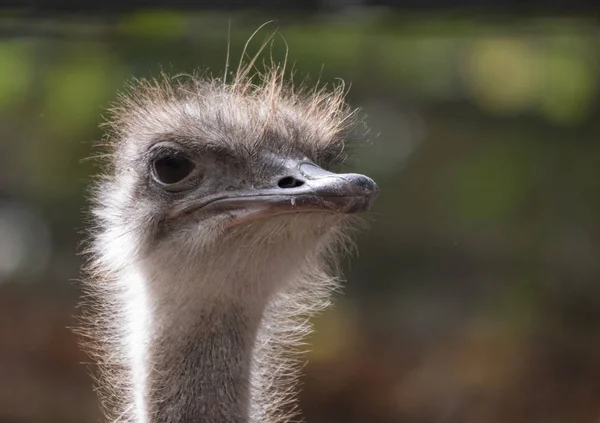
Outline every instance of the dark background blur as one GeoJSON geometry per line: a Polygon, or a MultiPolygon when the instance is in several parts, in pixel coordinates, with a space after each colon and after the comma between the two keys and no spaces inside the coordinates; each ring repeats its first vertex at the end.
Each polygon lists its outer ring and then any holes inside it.
{"type": "MultiPolygon", "coordinates": [[[[86,186],[96,167],[83,159],[91,155],[91,142],[100,138],[101,115],[130,76],[155,76],[161,67],[177,72],[203,68],[222,74],[231,24],[231,57],[235,64],[249,35],[267,20],[278,19],[259,33],[250,51],[278,27],[298,74],[333,82],[336,76],[352,84],[349,102],[364,109],[374,142],[357,152],[352,167],[375,178],[381,189],[368,230],[359,237],[359,254],[346,265],[347,286],[333,308],[318,318],[300,399],[307,423],[442,423],[551,422],[596,423],[600,418],[600,24],[588,11],[551,8],[510,9],[510,2],[484,2],[489,8],[437,10],[408,2],[405,9],[366,5],[364,1],[307,2],[303,8],[273,10],[263,4],[245,9],[195,10],[189,1],[183,9],[139,8],[132,2],[95,2],[108,9],[92,11],[68,2],[29,2],[28,9],[0,8],[0,423],[83,423],[99,421],[95,396],[74,336],[68,329],[78,296],[78,247],[86,186]]],[[[278,40],[273,55],[283,58],[284,44],[278,40]]]]}

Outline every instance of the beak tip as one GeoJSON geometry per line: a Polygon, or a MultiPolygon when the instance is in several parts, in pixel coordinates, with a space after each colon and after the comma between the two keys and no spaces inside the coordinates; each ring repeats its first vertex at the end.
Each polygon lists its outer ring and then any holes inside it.
{"type": "Polygon", "coordinates": [[[378,196],[379,190],[378,186],[373,179],[367,176],[360,174],[354,174],[353,177],[356,187],[364,191],[365,196],[372,198],[374,200],[378,196]]]}
{"type": "Polygon", "coordinates": [[[351,206],[345,211],[348,213],[357,213],[369,211],[371,207],[378,195],[379,191],[378,185],[374,181],[373,179],[361,174],[346,174],[344,179],[349,182],[351,186],[357,195],[354,200],[349,206],[351,206]]]}

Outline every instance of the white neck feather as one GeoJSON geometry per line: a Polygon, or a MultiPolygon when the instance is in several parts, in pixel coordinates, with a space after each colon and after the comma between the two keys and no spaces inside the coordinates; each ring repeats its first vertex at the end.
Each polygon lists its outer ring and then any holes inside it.
{"type": "Polygon", "coordinates": [[[145,423],[149,421],[148,417],[147,402],[148,354],[151,337],[152,317],[147,289],[141,270],[132,266],[123,273],[121,286],[126,287],[124,294],[124,301],[127,305],[124,311],[126,322],[126,331],[122,339],[127,356],[130,363],[131,391],[132,398],[131,413],[134,417],[134,421],[138,423],[145,423]]]}
{"type": "Polygon", "coordinates": [[[181,249],[181,240],[173,240],[180,248],[167,244],[146,254],[126,248],[140,241],[106,232],[97,236],[97,244],[106,252],[95,257],[96,282],[91,291],[92,296],[99,299],[100,317],[94,321],[95,337],[103,339],[98,353],[104,367],[103,382],[108,391],[104,405],[112,411],[112,422],[153,423],[189,423],[203,421],[214,423],[277,423],[290,421],[297,367],[297,354],[289,353],[310,330],[308,316],[327,307],[329,294],[337,281],[329,275],[327,263],[339,241],[339,226],[317,236],[300,236],[291,240],[279,223],[269,231],[265,228],[257,229],[257,233],[273,233],[286,239],[272,238],[262,240],[261,250],[229,249],[181,249]],[[110,244],[101,245],[103,240],[111,240],[110,244]]]}
{"type": "Polygon", "coordinates": [[[273,293],[257,289],[257,285],[276,287],[274,277],[283,277],[275,272],[271,275],[234,272],[229,268],[224,271],[213,271],[192,267],[181,272],[170,272],[175,278],[164,279],[164,263],[147,260],[142,264],[129,267],[123,274],[122,284],[127,287],[123,297],[128,325],[123,341],[130,363],[131,383],[134,419],[136,423],[159,423],[209,421],[216,423],[247,423],[250,418],[250,371],[252,366],[254,345],[267,302],[273,293]],[[212,276],[211,280],[207,279],[206,273],[212,276]]]}

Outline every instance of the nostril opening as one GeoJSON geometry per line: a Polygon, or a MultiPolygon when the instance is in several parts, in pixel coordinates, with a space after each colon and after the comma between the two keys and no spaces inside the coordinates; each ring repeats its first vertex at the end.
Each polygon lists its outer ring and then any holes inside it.
{"type": "Polygon", "coordinates": [[[293,177],[289,176],[285,177],[280,180],[279,179],[278,186],[281,188],[293,188],[303,186],[304,182],[293,177]]]}

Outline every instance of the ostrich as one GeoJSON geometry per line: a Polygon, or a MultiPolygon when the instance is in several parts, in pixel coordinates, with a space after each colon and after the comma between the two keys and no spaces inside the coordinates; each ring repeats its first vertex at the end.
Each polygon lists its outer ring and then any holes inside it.
{"type": "Polygon", "coordinates": [[[83,308],[89,349],[98,364],[100,402],[111,422],[156,423],[271,423],[288,421],[295,415],[294,394],[298,343],[310,331],[309,316],[328,305],[328,294],[337,286],[339,258],[348,246],[348,230],[355,226],[356,214],[368,210],[379,189],[371,179],[360,174],[331,172],[344,161],[347,142],[358,137],[356,113],[346,105],[344,88],[295,88],[284,80],[284,66],[273,65],[258,73],[252,63],[240,67],[231,80],[193,76],[134,81],[112,109],[102,153],[107,164],[93,191],[92,222],[86,252],[85,282],[87,299],[83,308]]]}

